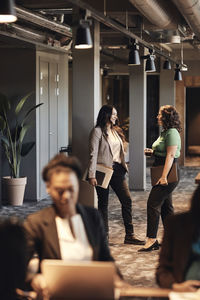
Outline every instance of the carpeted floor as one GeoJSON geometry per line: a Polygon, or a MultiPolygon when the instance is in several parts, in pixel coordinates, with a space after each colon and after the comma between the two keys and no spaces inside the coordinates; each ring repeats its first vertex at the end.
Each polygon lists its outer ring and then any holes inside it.
{"type": "MultiPolygon", "coordinates": [[[[120,204],[114,193],[111,190],[109,205],[109,216],[110,238],[109,242],[112,253],[126,281],[136,286],[155,287],[156,285],[154,276],[158,258],[159,251],[155,251],[148,253],[138,253],[139,246],[124,244],[124,227],[122,221],[120,204]]],[[[194,179],[198,172],[200,172],[200,167],[185,167],[181,169],[181,180],[173,195],[173,199],[175,210],[175,212],[186,210],[189,204],[190,198],[196,186],[194,182],[194,179]]],[[[133,219],[135,231],[141,238],[145,239],[146,229],[146,203],[151,186],[150,185],[150,171],[147,167],[147,191],[135,191],[131,192],[133,200],[133,219]]],[[[20,207],[3,206],[0,210],[0,216],[5,217],[13,215],[21,218],[25,218],[29,214],[42,208],[50,204],[51,200],[44,200],[37,203],[26,203],[20,207]]],[[[160,242],[162,238],[162,224],[160,224],[158,236],[160,242]]]]}
{"type": "MultiPolygon", "coordinates": [[[[138,252],[138,249],[142,246],[128,245],[123,244],[124,234],[124,230],[121,217],[120,205],[118,200],[112,192],[111,197],[109,212],[110,210],[110,245],[112,253],[116,260],[119,267],[122,272],[125,280],[132,284],[137,286],[156,287],[155,278],[155,269],[157,265],[159,251],[154,251],[147,253],[138,252]]],[[[187,209],[189,206],[191,196],[196,186],[194,179],[197,174],[200,170],[200,168],[192,167],[181,168],[181,179],[179,184],[173,194],[173,201],[176,213],[187,209]]],[[[147,172],[147,190],[143,192],[142,191],[132,192],[133,200],[133,220],[135,228],[135,232],[142,238],[145,238],[146,232],[146,204],[151,187],[150,182],[150,170],[148,167],[147,172]]],[[[158,239],[161,243],[163,231],[161,222],[160,223],[158,235],[158,239]]]]}

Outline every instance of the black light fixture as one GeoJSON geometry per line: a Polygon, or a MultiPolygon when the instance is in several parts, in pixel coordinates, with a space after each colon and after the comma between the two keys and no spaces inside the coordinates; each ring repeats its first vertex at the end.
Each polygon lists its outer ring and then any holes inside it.
{"type": "Polygon", "coordinates": [[[171,70],[171,65],[170,61],[166,59],[163,64],[163,69],[167,70],[171,70]]]}
{"type": "Polygon", "coordinates": [[[13,0],[0,0],[0,23],[8,23],[15,22],[17,20],[16,13],[13,0]]]}
{"type": "Polygon", "coordinates": [[[132,40],[130,47],[129,55],[129,59],[128,64],[130,66],[136,65],[140,65],[140,58],[139,53],[138,49],[139,51],[139,47],[136,43],[136,40],[132,40]]]}
{"type": "Polygon", "coordinates": [[[148,72],[154,72],[156,71],[154,59],[155,59],[154,50],[150,49],[149,48],[149,52],[150,54],[146,56],[147,60],[146,61],[145,71],[148,72]]]}
{"type": "Polygon", "coordinates": [[[89,49],[93,47],[93,44],[90,29],[91,21],[87,19],[86,11],[83,11],[82,9],[81,13],[82,17],[79,22],[79,25],[77,29],[76,35],[75,48],[78,49],[89,49]]]}
{"type": "Polygon", "coordinates": [[[177,81],[182,81],[182,73],[181,73],[179,64],[176,64],[175,73],[174,80],[177,81]]]}
{"type": "Polygon", "coordinates": [[[103,69],[103,77],[107,77],[108,75],[108,69],[103,69]]]}
{"type": "Polygon", "coordinates": [[[102,73],[103,77],[107,77],[108,75],[109,69],[110,69],[108,65],[106,64],[105,64],[102,69],[102,73]]]}

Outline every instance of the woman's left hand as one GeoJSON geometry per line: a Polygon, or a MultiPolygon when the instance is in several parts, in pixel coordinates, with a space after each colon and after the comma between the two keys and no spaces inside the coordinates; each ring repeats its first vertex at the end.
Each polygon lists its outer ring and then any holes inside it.
{"type": "Polygon", "coordinates": [[[157,181],[156,185],[168,185],[168,182],[166,177],[162,177],[157,181]]]}

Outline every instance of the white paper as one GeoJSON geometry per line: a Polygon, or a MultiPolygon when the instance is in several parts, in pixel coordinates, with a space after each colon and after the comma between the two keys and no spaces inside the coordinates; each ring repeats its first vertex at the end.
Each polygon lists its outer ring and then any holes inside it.
{"type": "Polygon", "coordinates": [[[176,292],[170,292],[169,295],[169,299],[172,300],[200,300],[200,289],[195,292],[184,292],[180,293],[176,292]]]}

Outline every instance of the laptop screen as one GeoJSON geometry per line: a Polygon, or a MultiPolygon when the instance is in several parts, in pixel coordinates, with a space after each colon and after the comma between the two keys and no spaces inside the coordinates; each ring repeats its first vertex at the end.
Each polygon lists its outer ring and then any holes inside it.
{"type": "Polygon", "coordinates": [[[41,266],[42,273],[44,276],[52,299],[80,300],[114,300],[114,281],[115,267],[112,262],[71,262],[60,260],[46,259],[42,261],[41,266]]]}

